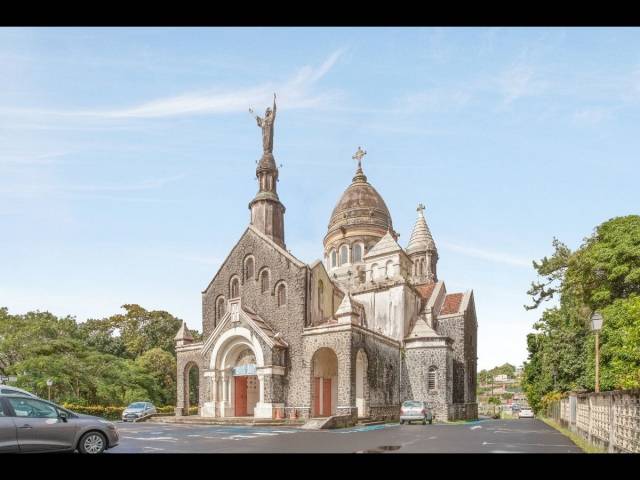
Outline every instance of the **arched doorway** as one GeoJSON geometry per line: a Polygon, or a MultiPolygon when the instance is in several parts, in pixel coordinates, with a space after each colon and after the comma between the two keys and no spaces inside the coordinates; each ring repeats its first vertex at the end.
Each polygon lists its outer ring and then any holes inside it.
{"type": "Polygon", "coordinates": [[[240,344],[233,348],[229,353],[227,359],[232,379],[231,384],[231,393],[230,397],[233,414],[233,416],[238,417],[254,416],[255,407],[260,398],[260,386],[258,377],[256,374],[256,360],[255,355],[251,348],[244,344],[240,344]]]}
{"type": "Polygon", "coordinates": [[[368,379],[367,375],[368,361],[365,351],[361,349],[357,352],[356,361],[356,404],[358,412],[358,417],[366,417],[368,414],[368,379]]]}
{"type": "Polygon", "coordinates": [[[325,417],[335,415],[337,403],[338,377],[338,360],[334,351],[325,347],[316,351],[312,360],[312,377],[311,382],[312,404],[312,415],[315,417],[325,417]]]}
{"type": "Polygon", "coordinates": [[[184,373],[184,415],[197,414],[199,412],[190,412],[192,406],[199,407],[199,394],[200,382],[199,375],[200,371],[198,365],[194,362],[190,362],[185,366],[184,373]]]}

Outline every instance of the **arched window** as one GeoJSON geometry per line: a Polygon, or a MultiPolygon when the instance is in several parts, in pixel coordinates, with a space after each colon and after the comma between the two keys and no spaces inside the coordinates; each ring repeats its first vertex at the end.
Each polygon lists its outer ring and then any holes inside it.
{"type": "Polygon", "coordinates": [[[286,305],[286,284],[282,283],[278,285],[277,290],[277,298],[278,306],[281,306],[286,305]]]}
{"type": "Polygon", "coordinates": [[[356,262],[361,261],[362,257],[362,248],[361,244],[355,244],[353,247],[353,262],[356,262]]]}
{"type": "Polygon", "coordinates": [[[337,265],[337,254],[335,250],[332,250],[331,255],[331,268],[335,268],[337,265]]]}
{"type": "Polygon", "coordinates": [[[225,300],[222,296],[217,299],[216,306],[216,316],[217,322],[221,320],[225,313],[225,300]]]}
{"type": "Polygon", "coordinates": [[[379,264],[375,263],[371,266],[371,279],[372,281],[377,279],[378,275],[378,265],[379,264]]]}
{"type": "Polygon", "coordinates": [[[348,247],[347,245],[343,245],[340,249],[340,265],[346,264],[348,261],[348,247]]]}
{"type": "Polygon", "coordinates": [[[427,386],[429,391],[436,390],[437,386],[436,378],[437,376],[437,367],[433,366],[431,366],[428,371],[427,380],[427,386]]]}
{"type": "Polygon", "coordinates": [[[385,273],[386,277],[391,277],[393,274],[393,262],[390,260],[386,262],[385,269],[385,273]]]}
{"type": "Polygon", "coordinates": [[[254,262],[253,257],[248,257],[245,262],[245,281],[252,280],[254,276],[254,262]]]}
{"type": "Polygon", "coordinates": [[[239,281],[237,277],[235,277],[231,280],[230,291],[230,296],[231,298],[235,298],[239,297],[240,293],[239,292],[239,281]]]}
{"type": "Polygon", "coordinates": [[[318,285],[317,297],[318,297],[317,301],[318,309],[320,314],[320,318],[323,319],[324,315],[323,310],[323,290],[324,288],[322,280],[319,280],[318,285]]]}
{"type": "Polygon", "coordinates": [[[266,269],[261,272],[261,292],[266,294],[269,290],[269,273],[266,269]]]}

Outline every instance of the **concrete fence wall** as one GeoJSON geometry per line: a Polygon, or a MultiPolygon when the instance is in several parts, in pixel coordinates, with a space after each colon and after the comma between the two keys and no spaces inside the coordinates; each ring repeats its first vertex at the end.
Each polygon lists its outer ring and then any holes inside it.
{"type": "Polygon", "coordinates": [[[551,403],[547,410],[547,415],[561,425],[576,433],[592,444],[610,452],[631,453],[640,453],[640,390],[627,390],[625,391],[613,391],[597,393],[571,394],[566,398],[551,403]]]}

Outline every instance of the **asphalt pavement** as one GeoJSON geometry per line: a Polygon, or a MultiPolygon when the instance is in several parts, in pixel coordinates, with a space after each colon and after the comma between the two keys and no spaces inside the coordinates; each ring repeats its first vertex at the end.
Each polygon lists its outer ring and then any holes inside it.
{"type": "Polygon", "coordinates": [[[390,424],[354,427],[342,429],[311,431],[293,427],[274,427],[199,425],[144,423],[117,423],[120,434],[120,444],[106,453],[581,453],[580,449],[561,433],[537,419],[517,419],[513,420],[483,420],[458,424],[408,425],[390,424]]]}

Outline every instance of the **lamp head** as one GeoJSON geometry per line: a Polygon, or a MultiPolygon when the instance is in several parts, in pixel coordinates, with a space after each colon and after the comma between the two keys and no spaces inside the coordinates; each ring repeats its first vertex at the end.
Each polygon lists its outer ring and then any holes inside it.
{"type": "Polygon", "coordinates": [[[591,317],[591,329],[594,331],[600,331],[602,327],[603,321],[604,320],[602,316],[599,312],[594,312],[591,317]]]}

